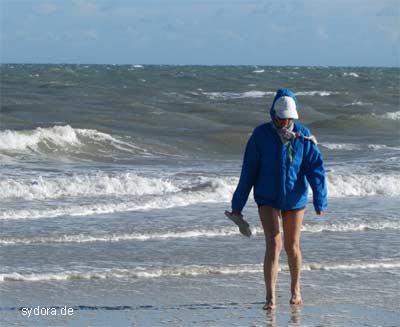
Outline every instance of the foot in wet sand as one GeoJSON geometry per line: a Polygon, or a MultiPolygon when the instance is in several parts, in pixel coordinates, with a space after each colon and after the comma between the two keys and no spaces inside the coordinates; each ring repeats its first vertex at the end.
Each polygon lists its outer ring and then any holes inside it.
{"type": "Polygon", "coordinates": [[[273,301],[269,300],[265,302],[267,303],[263,306],[263,310],[266,310],[271,311],[276,309],[276,306],[273,301]]]}
{"type": "Polygon", "coordinates": [[[293,305],[302,305],[303,303],[303,301],[300,295],[292,295],[291,299],[290,300],[290,304],[293,305]]]}

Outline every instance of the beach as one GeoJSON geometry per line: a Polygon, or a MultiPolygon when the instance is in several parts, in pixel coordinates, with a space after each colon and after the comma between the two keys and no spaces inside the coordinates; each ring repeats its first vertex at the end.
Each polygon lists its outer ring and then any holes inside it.
{"type": "Polygon", "coordinates": [[[398,68],[223,66],[85,65],[38,65],[2,64],[0,139],[0,318],[0,326],[398,326],[400,319],[399,197],[400,193],[400,125],[398,68]],[[290,87],[299,99],[299,121],[307,126],[317,138],[325,163],[328,185],[329,208],[323,216],[315,216],[310,193],[302,233],[303,267],[301,281],[304,306],[289,306],[290,279],[286,256],[282,251],[277,289],[277,310],[271,313],[262,310],[265,297],[262,262],[264,258],[265,242],[252,192],[243,213],[250,224],[253,234],[250,239],[240,235],[236,226],[224,216],[239,179],[245,144],[255,127],[270,120],[269,111],[276,88],[290,87]]]}

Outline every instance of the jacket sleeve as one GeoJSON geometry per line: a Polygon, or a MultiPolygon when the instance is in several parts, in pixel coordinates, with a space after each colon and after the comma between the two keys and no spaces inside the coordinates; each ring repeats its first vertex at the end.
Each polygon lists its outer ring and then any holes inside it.
{"type": "MultiPolygon", "coordinates": [[[[326,209],[328,205],[327,197],[328,197],[327,187],[327,183],[324,166],[323,158],[316,144],[309,141],[305,141],[305,159],[304,157],[305,174],[308,181],[309,182],[313,192],[313,202],[315,210],[320,210],[322,211],[326,209]]],[[[309,137],[309,131],[307,134],[309,137]]]]}
{"type": "Polygon", "coordinates": [[[232,209],[235,210],[242,211],[247,201],[250,192],[255,183],[258,174],[259,164],[259,160],[260,156],[256,144],[255,136],[253,132],[246,146],[241,173],[240,179],[236,190],[233,195],[232,202],[232,209]]]}

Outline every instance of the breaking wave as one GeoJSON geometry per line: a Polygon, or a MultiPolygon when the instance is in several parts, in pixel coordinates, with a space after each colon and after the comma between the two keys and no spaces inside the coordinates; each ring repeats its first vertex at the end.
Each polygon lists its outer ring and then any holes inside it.
{"type": "Polygon", "coordinates": [[[328,96],[341,94],[339,92],[327,91],[299,91],[301,92],[296,92],[296,96],[328,96]]]}
{"type": "MultiPolygon", "coordinates": [[[[253,91],[241,92],[203,92],[209,99],[214,100],[228,100],[232,99],[253,98],[262,98],[268,96],[273,96],[277,93],[274,91],[263,91],[251,90],[253,91]]],[[[313,91],[304,91],[296,92],[296,96],[325,96],[336,95],[340,92],[324,91],[320,91],[317,90],[313,91]]]]}
{"type": "Polygon", "coordinates": [[[362,146],[358,144],[342,143],[343,144],[337,143],[320,143],[319,145],[326,148],[330,150],[343,150],[348,151],[359,150],[363,147],[362,146]]]}
{"type": "Polygon", "coordinates": [[[353,72],[344,72],[343,75],[345,77],[353,77],[358,78],[359,76],[357,73],[353,72]]]}
{"type": "Polygon", "coordinates": [[[319,143],[319,145],[330,150],[355,151],[353,150],[382,150],[386,149],[391,150],[400,150],[400,147],[393,147],[382,144],[363,144],[341,143],[334,143],[322,142],[324,143],[319,143]]]}
{"type": "MultiPolygon", "coordinates": [[[[238,182],[238,177],[225,177],[221,178],[200,176],[196,178],[188,177],[177,179],[173,177],[158,178],[141,176],[134,173],[111,174],[99,173],[94,175],[77,175],[58,177],[41,177],[30,180],[6,179],[0,180],[1,193],[0,199],[50,200],[59,198],[63,199],[76,198],[73,204],[67,203],[56,206],[44,203],[41,208],[35,207],[27,209],[3,209],[0,213],[0,219],[27,219],[50,218],[62,216],[82,216],[131,211],[140,211],[178,207],[204,203],[229,203],[238,182]],[[79,197],[87,198],[82,204],[79,197]],[[97,200],[88,202],[91,198],[97,200]]],[[[327,173],[328,193],[330,198],[338,198],[351,196],[358,197],[377,195],[396,196],[400,195],[400,175],[379,173],[362,175],[331,171],[327,173]]]]}
{"type": "Polygon", "coordinates": [[[241,92],[243,93],[237,92],[203,92],[203,94],[207,96],[209,99],[214,100],[227,100],[231,99],[252,98],[262,98],[262,97],[274,95],[277,92],[269,91],[260,91],[252,90],[254,91],[241,92]]]}
{"type": "Polygon", "coordinates": [[[400,194],[400,175],[390,174],[374,174],[364,175],[327,173],[329,197],[363,196],[380,195],[391,196],[396,196],[400,194]]]}
{"type": "MultiPolygon", "coordinates": [[[[263,268],[262,264],[240,264],[238,265],[198,265],[176,266],[140,267],[129,269],[95,269],[88,271],[72,271],[40,273],[19,273],[17,272],[0,274],[0,282],[19,282],[17,281],[32,282],[61,281],[82,280],[113,279],[150,279],[159,278],[190,277],[216,275],[258,274],[263,272],[263,268]]],[[[385,271],[394,269],[398,269],[400,265],[399,261],[382,260],[373,262],[354,262],[332,263],[311,263],[302,265],[303,271],[357,271],[372,270],[385,271]]],[[[281,271],[287,271],[290,269],[283,264],[280,268],[281,271]]]]}
{"type": "Polygon", "coordinates": [[[8,179],[0,180],[0,187],[3,191],[0,197],[4,199],[11,198],[19,198],[31,200],[50,199],[65,197],[87,196],[122,195],[138,196],[147,195],[160,195],[179,191],[179,188],[172,183],[169,179],[164,179],[140,176],[134,173],[105,174],[100,172],[92,175],[84,174],[80,175],[78,174],[53,178],[40,176],[35,179],[24,180],[8,179]]]}
{"type": "Polygon", "coordinates": [[[373,104],[374,103],[366,102],[359,101],[355,101],[353,102],[344,104],[343,107],[356,106],[372,106],[373,104]]]}
{"type": "MultiPolygon", "coordinates": [[[[154,180],[150,181],[139,178],[140,182],[147,187],[147,190],[140,190],[140,185],[138,185],[137,196],[130,194],[122,199],[112,199],[100,200],[89,204],[85,204],[65,205],[54,207],[39,209],[19,209],[3,210],[0,214],[0,219],[28,219],[51,218],[68,215],[69,216],[84,216],[98,214],[106,214],[118,212],[135,211],[141,211],[157,209],[163,209],[186,206],[201,203],[215,203],[228,202],[236,186],[237,178],[224,178],[208,179],[201,178],[195,181],[183,181],[177,186],[172,184],[168,181],[154,180]],[[176,187],[179,187],[179,192],[176,191],[176,187]],[[154,183],[153,187],[150,183],[154,183]]],[[[75,192],[74,187],[72,187],[72,192],[75,192]]],[[[134,184],[129,187],[134,188],[134,184]]],[[[115,189],[110,191],[115,192],[115,189]]]]}
{"type": "MultiPolygon", "coordinates": [[[[93,234],[72,234],[70,235],[66,234],[60,235],[13,238],[4,238],[0,239],[0,245],[8,246],[17,245],[63,244],[68,243],[118,242],[129,241],[167,240],[180,239],[207,238],[226,237],[239,236],[240,234],[237,227],[226,227],[215,229],[197,229],[182,231],[171,231],[143,233],[129,233],[93,234]]],[[[391,229],[392,230],[400,230],[400,221],[381,222],[336,223],[328,224],[306,224],[302,226],[302,231],[306,233],[337,232],[348,232],[391,229]]],[[[251,226],[253,236],[263,235],[263,231],[261,227],[257,227],[251,226]]]]}
{"type": "Polygon", "coordinates": [[[54,126],[46,128],[39,127],[33,130],[8,130],[0,131],[0,151],[5,152],[42,153],[50,153],[48,152],[58,153],[63,151],[84,152],[85,147],[94,147],[99,151],[104,153],[105,149],[111,149],[124,152],[131,154],[138,154],[150,156],[152,154],[146,149],[138,146],[130,141],[126,141],[119,137],[117,137],[92,129],[81,129],[73,128],[67,124],[63,126],[54,126]]]}
{"type": "Polygon", "coordinates": [[[388,112],[383,115],[383,118],[390,120],[396,120],[394,121],[400,120],[400,111],[396,111],[398,112],[388,112]]]}

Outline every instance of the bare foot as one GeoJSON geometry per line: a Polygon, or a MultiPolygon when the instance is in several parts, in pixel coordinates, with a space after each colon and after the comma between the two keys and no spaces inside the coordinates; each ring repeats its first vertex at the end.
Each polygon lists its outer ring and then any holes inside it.
{"type": "Polygon", "coordinates": [[[265,305],[263,306],[263,310],[266,310],[271,311],[276,309],[276,306],[272,300],[268,300],[270,301],[267,301],[265,305]]]}
{"type": "Polygon", "coordinates": [[[291,299],[290,300],[290,304],[293,305],[299,305],[303,304],[303,301],[300,295],[292,295],[291,299]]]}

